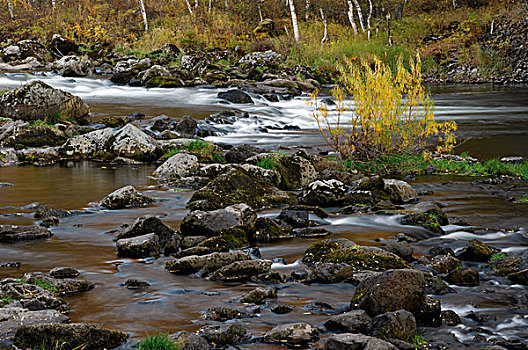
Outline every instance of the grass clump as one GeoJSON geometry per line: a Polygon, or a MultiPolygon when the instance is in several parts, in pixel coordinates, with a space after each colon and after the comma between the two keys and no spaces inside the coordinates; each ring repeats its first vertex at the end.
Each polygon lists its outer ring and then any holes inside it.
{"type": "Polygon", "coordinates": [[[6,305],[10,303],[14,300],[12,297],[7,296],[3,296],[1,299],[4,305],[6,305]]]}
{"type": "Polygon", "coordinates": [[[258,162],[257,163],[256,165],[259,167],[270,170],[274,170],[275,166],[276,168],[277,157],[272,156],[268,156],[258,162]]]}
{"type": "Polygon", "coordinates": [[[47,290],[53,293],[57,293],[59,290],[57,286],[42,279],[34,279],[29,281],[24,279],[19,279],[18,278],[17,283],[24,284],[29,284],[37,286],[47,290]]]}
{"type": "Polygon", "coordinates": [[[415,333],[413,340],[413,345],[414,345],[416,350],[424,349],[428,348],[426,347],[428,343],[426,339],[422,336],[424,335],[416,334],[415,333]]]}
{"type": "Polygon", "coordinates": [[[517,200],[518,203],[528,203],[528,194],[527,194],[523,196],[518,199],[517,200]]]}
{"type": "Polygon", "coordinates": [[[198,158],[200,162],[210,163],[214,162],[221,163],[225,163],[225,159],[223,155],[215,149],[215,145],[212,143],[200,140],[194,140],[186,144],[179,145],[178,147],[174,147],[167,150],[161,159],[165,160],[181,152],[182,151],[186,151],[194,155],[198,158]]]}
{"type": "Polygon", "coordinates": [[[182,347],[175,341],[171,339],[168,333],[164,334],[149,335],[142,340],[138,344],[138,350],[178,350],[182,347]]]}
{"type": "Polygon", "coordinates": [[[506,257],[506,254],[504,253],[495,253],[497,254],[493,254],[490,259],[492,262],[502,259],[506,257]]]}

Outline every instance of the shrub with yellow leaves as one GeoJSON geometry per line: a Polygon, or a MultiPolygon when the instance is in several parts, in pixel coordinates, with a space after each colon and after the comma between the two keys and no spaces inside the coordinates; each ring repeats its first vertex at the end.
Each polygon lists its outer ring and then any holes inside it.
{"type": "Polygon", "coordinates": [[[313,109],[312,116],[317,122],[320,132],[330,147],[341,154],[345,159],[366,161],[384,158],[391,155],[416,154],[424,151],[427,142],[437,142],[437,152],[447,153],[452,151],[456,140],[454,133],[458,127],[454,121],[438,122],[434,121],[433,103],[422,83],[421,60],[418,54],[416,59],[409,59],[409,69],[405,68],[401,56],[397,62],[395,73],[378,59],[370,63],[365,61],[359,64],[349,60],[339,68],[341,75],[332,93],[336,103],[336,111],[330,110],[327,104],[318,100],[317,91],[310,95],[310,104],[313,109]],[[349,96],[353,100],[346,100],[349,96]]]}

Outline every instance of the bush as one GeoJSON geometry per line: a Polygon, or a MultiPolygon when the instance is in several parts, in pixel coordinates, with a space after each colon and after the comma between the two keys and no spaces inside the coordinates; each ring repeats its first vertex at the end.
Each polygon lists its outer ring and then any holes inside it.
{"type": "Polygon", "coordinates": [[[312,116],[316,119],[321,133],[328,144],[346,159],[363,160],[369,161],[386,157],[395,154],[418,154],[425,149],[426,142],[436,137],[437,152],[451,152],[455,142],[456,123],[452,121],[440,123],[434,121],[433,104],[422,84],[420,56],[415,59],[409,59],[409,69],[405,68],[401,56],[398,60],[394,72],[377,58],[372,65],[364,61],[358,64],[348,60],[345,65],[339,68],[341,74],[333,94],[336,104],[336,116],[332,115],[326,104],[317,102],[317,91],[311,95],[312,116]],[[345,100],[349,96],[354,99],[354,104],[345,100]]]}

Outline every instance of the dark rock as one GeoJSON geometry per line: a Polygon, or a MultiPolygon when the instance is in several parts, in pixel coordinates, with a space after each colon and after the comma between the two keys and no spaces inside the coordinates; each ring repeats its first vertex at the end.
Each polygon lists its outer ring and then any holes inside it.
{"type": "Polygon", "coordinates": [[[425,300],[422,305],[421,309],[416,316],[416,320],[419,326],[423,326],[438,327],[442,324],[441,313],[441,304],[440,300],[432,298],[433,297],[426,296],[425,300]]]}
{"type": "Polygon", "coordinates": [[[430,268],[439,274],[447,274],[459,268],[462,264],[460,260],[450,255],[441,255],[434,257],[429,265],[430,268]]]}
{"type": "Polygon", "coordinates": [[[99,123],[103,124],[108,127],[113,128],[117,128],[122,127],[129,123],[130,119],[128,117],[124,117],[114,116],[112,117],[106,117],[100,120],[99,123]]]}
{"type": "Polygon", "coordinates": [[[300,202],[309,205],[316,205],[324,207],[339,205],[341,205],[345,203],[348,192],[348,188],[340,181],[331,179],[322,181],[318,180],[309,184],[303,192],[300,202]]]}
{"type": "Polygon", "coordinates": [[[161,253],[161,248],[158,236],[154,233],[144,235],[130,238],[121,239],[116,242],[118,252],[118,256],[122,257],[135,258],[159,257],[161,253]]]}
{"type": "Polygon", "coordinates": [[[286,225],[278,220],[266,217],[259,217],[256,221],[254,231],[253,240],[260,242],[270,242],[285,239],[290,239],[295,237],[294,233],[291,226],[286,225]]]}
{"type": "Polygon", "coordinates": [[[113,192],[108,195],[99,204],[109,209],[121,209],[126,208],[139,207],[147,205],[153,202],[151,198],[143,195],[132,186],[125,186],[113,192]]]}
{"type": "Polygon", "coordinates": [[[136,279],[127,279],[129,280],[125,281],[124,285],[127,289],[136,290],[148,288],[150,285],[148,282],[136,279]]]}
{"type": "Polygon", "coordinates": [[[426,293],[436,295],[444,295],[449,293],[453,293],[456,291],[449,287],[441,278],[437,276],[433,276],[432,274],[428,273],[424,273],[426,293]]]}
{"type": "Polygon", "coordinates": [[[510,281],[516,284],[527,285],[528,285],[528,269],[525,269],[520,271],[509,274],[507,277],[510,281]]]}
{"type": "Polygon", "coordinates": [[[99,350],[105,348],[116,348],[125,342],[128,336],[126,333],[105,328],[93,325],[72,323],[74,324],[47,324],[24,326],[18,329],[15,335],[14,341],[14,345],[20,348],[33,348],[42,347],[51,349],[60,343],[63,350],[71,350],[83,347],[87,350],[99,350]]]}
{"type": "Polygon", "coordinates": [[[39,205],[34,215],[34,218],[45,218],[50,217],[63,218],[68,216],[71,215],[71,212],[66,211],[59,209],[55,209],[45,205],[39,205]]]}
{"type": "Polygon", "coordinates": [[[13,307],[8,305],[0,308],[0,332],[2,341],[11,340],[14,336],[19,327],[35,325],[45,323],[50,324],[67,323],[71,320],[66,315],[56,310],[45,310],[41,308],[35,310],[31,310],[27,308],[13,307]]]}
{"type": "Polygon", "coordinates": [[[364,310],[371,316],[375,316],[387,312],[402,310],[406,310],[416,315],[418,315],[425,300],[425,283],[423,275],[420,271],[405,269],[400,270],[388,270],[379,275],[374,276],[367,279],[359,284],[352,298],[350,306],[354,309],[358,308],[364,310]]]}
{"type": "Polygon", "coordinates": [[[66,140],[66,136],[59,129],[50,127],[45,125],[38,125],[20,129],[10,138],[9,138],[3,143],[7,146],[16,146],[21,145],[29,147],[58,146],[63,144],[66,140]]]}
{"type": "Polygon", "coordinates": [[[203,327],[198,330],[197,334],[204,338],[207,342],[215,347],[226,347],[230,345],[235,345],[245,340],[249,336],[245,328],[239,325],[231,324],[225,324],[227,325],[207,326],[203,327]]]}
{"type": "Polygon", "coordinates": [[[225,158],[226,162],[231,163],[235,163],[237,164],[245,162],[249,158],[255,155],[261,149],[245,144],[241,145],[238,145],[234,147],[225,154],[225,158]]]}
{"type": "Polygon", "coordinates": [[[173,236],[177,235],[176,231],[171,228],[162,222],[158,217],[151,215],[147,215],[137,219],[130,225],[117,235],[117,240],[118,240],[146,235],[152,233],[158,236],[161,247],[165,247],[173,238],[173,236]]]}
{"type": "Polygon", "coordinates": [[[451,248],[447,247],[436,246],[431,248],[426,252],[426,255],[433,256],[444,255],[453,256],[454,258],[455,254],[454,252],[451,248]]]}
{"type": "Polygon", "coordinates": [[[59,223],[59,219],[56,217],[47,217],[41,221],[39,225],[43,227],[48,228],[55,226],[57,226],[59,223]]]}
{"type": "Polygon", "coordinates": [[[88,106],[79,98],[71,94],[51,87],[41,81],[37,80],[24,85],[17,89],[6,92],[0,98],[0,117],[4,117],[19,120],[32,121],[43,118],[43,116],[50,116],[59,115],[62,119],[71,118],[79,124],[87,124],[92,121],[88,106]]]}
{"type": "Polygon", "coordinates": [[[417,213],[405,215],[401,220],[401,225],[419,226],[423,227],[434,233],[439,234],[445,234],[441,226],[447,225],[449,224],[448,219],[446,215],[439,206],[433,203],[423,202],[409,208],[407,209],[410,211],[414,211],[417,213]]]}
{"type": "Polygon", "coordinates": [[[263,304],[266,299],[277,299],[277,289],[273,287],[259,287],[242,296],[240,300],[242,303],[246,303],[263,304]]]}
{"type": "Polygon", "coordinates": [[[29,226],[7,225],[0,225],[0,242],[6,242],[24,240],[32,240],[37,239],[48,238],[53,235],[50,231],[45,228],[37,226],[29,226]]]}
{"type": "Polygon", "coordinates": [[[302,323],[283,324],[272,329],[264,335],[264,342],[268,343],[285,344],[289,346],[300,347],[306,346],[307,344],[319,340],[319,331],[317,327],[301,322],[302,323]]]}
{"type": "Polygon", "coordinates": [[[451,326],[455,326],[462,323],[461,319],[460,318],[457,313],[452,310],[446,310],[441,312],[441,316],[442,320],[446,325],[451,326]]]}
{"type": "Polygon", "coordinates": [[[294,307],[293,305],[278,301],[274,300],[268,300],[266,303],[266,307],[270,309],[273,313],[280,314],[286,314],[292,311],[293,311],[294,307]]]}
{"type": "Polygon", "coordinates": [[[388,193],[391,201],[396,204],[405,204],[416,200],[418,196],[417,191],[413,188],[406,182],[401,180],[385,179],[384,182],[384,191],[388,193]]]}
{"type": "Polygon", "coordinates": [[[200,272],[203,274],[207,274],[215,271],[236,261],[250,260],[251,258],[249,254],[241,251],[237,251],[233,252],[217,252],[202,256],[187,256],[167,263],[165,268],[171,273],[180,274],[190,274],[200,272]]]}
{"type": "Polygon", "coordinates": [[[370,329],[370,325],[372,320],[370,316],[363,310],[353,310],[343,314],[337,315],[332,317],[324,323],[325,326],[328,330],[333,332],[338,331],[346,333],[367,333],[370,329]]]}
{"type": "Polygon", "coordinates": [[[202,337],[194,333],[186,332],[179,332],[170,335],[170,338],[174,340],[178,345],[180,350],[206,350],[210,349],[208,342],[202,337]]]}
{"type": "Polygon", "coordinates": [[[416,320],[412,313],[405,310],[398,310],[398,311],[381,314],[373,318],[371,330],[373,336],[386,340],[393,338],[402,340],[408,342],[412,342],[416,333],[416,320]]]}
{"type": "Polygon", "coordinates": [[[49,272],[52,277],[60,279],[69,278],[75,278],[79,276],[80,272],[74,268],[70,267],[55,267],[49,272]]]}
{"type": "Polygon", "coordinates": [[[228,101],[232,103],[243,104],[252,104],[254,103],[251,97],[246,93],[242,91],[238,90],[229,90],[227,91],[218,93],[217,98],[222,99],[228,101]]]}
{"type": "Polygon", "coordinates": [[[72,53],[74,54],[78,53],[79,48],[77,44],[70,38],[56,34],[54,34],[51,40],[47,46],[48,50],[56,57],[61,57],[66,56],[72,53]]]}
{"type": "Polygon", "coordinates": [[[294,228],[299,228],[308,227],[310,224],[309,217],[309,213],[306,211],[283,209],[277,218],[277,220],[281,220],[285,222],[294,228]]]}
{"type": "Polygon", "coordinates": [[[390,243],[383,246],[382,248],[402,258],[407,261],[412,261],[413,259],[413,248],[406,242],[399,242],[395,243],[390,243]]]}
{"type": "Polygon", "coordinates": [[[324,345],[324,350],[357,350],[361,349],[384,350],[398,350],[395,346],[388,342],[372,337],[361,334],[341,333],[343,334],[334,334],[329,337],[324,345]]]}
{"type": "Polygon", "coordinates": [[[467,261],[482,262],[486,262],[490,261],[491,257],[494,253],[494,250],[487,244],[479,240],[474,239],[469,242],[462,250],[457,256],[459,260],[467,261]]]}
{"type": "Polygon", "coordinates": [[[242,281],[250,279],[252,277],[257,276],[261,274],[265,274],[270,272],[272,263],[268,260],[252,260],[236,261],[215,271],[212,276],[212,279],[226,282],[229,281],[242,281]]]}
{"type": "Polygon", "coordinates": [[[453,271],[447,275],[446,280],[448,283],[453,284],[460,286],[479,286],[479,275],[478,271],[467,268],[461,268],[453,271]]]}
{"type": "Polygon", "coordinates": [[[220,307],[212,307],[203,312],[202,315],[204,319],[222,322],[235,319],[240,319],[250,317],[250,315],[242,311],[236,309],[220,307]]]}
{"type": "Polygon", "coordinates": [[[183,116],[177,124],[176,127],[176,131],[183,137],[191,137],[195,135],[196,135],[197,127],[197,123],[195,120],[188,116],[183,116]]]}

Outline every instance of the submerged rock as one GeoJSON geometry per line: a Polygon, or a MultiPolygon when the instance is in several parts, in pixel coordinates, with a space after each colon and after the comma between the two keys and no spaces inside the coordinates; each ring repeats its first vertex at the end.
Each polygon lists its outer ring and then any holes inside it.
{"type": "Polygon", "coordinates": [[[6,92],[0,98],[0,117],[31,121],[57,115],[62,119],[71,118],[78,124],[87,124],[91,122],[91,116],[88,106],[78,97],[64,91],[53,88],[41,81],[37,80],[24,85],[17,89],[6,92]]]}
{"type": "Polygon", "coordinates": [[[24,240],[30,240],[46,238],[50,237],[53,235],[50,231],[45,228],[34,225],[32,226],[3,225],[0,225],[0,242],[4,242],[24,240]]]}
{"type": "Polygon", "coordinates": [[[99,204],[109,209],[118,209],[138,207],[144,206],[149,204],[153,202],[151,198],[143,195],[132,186],[129,185],[121,188],[111,193],[104,198],[99,204]]]}
{"type": "Polygon", "coordinates": [[[148,282],[137,279],[127,279],[129,280],[125,281],[124,285],[127,289],[136,290],[145,289],[149,287],[150,285],[148,282]]]}

